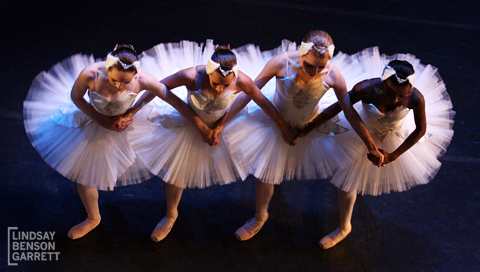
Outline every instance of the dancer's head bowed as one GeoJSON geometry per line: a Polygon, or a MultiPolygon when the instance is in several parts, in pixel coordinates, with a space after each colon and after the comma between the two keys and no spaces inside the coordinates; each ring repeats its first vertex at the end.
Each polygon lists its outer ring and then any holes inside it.
{"type": "Polygon", "coordinates": [[[238,75],[238,69],[237,60],[235,54],[226,46],[218,46],[212,56],[208,61],[206,68],[206,72],[209,76],[210,84],[217,92],[221,92],[229,86],[238,75]]]}
{"type": "Polygon", "coordinates": [[[107,71],[109,80],[111,84],[118,88],[120,88],[125,84],[129,83],[137,73],[140,67],[140,62],[136,52],[132,45],[124,44],[117,44],[112,52],[107,55],[107,58],[105,63],[105,67],[107,71]]]}
{"type": "Polygon", "coordinates": [[[409,95],[412,91],[414,86],[415,74],[413,66],[409,62],[401,60],[392,60],[384,69],[381,79],[383,83],[382,94],[386,97],[387,101],[391,103],[395,103],[409,95]]]}
{"type": "Polygon", "coordinates": [[[319,30],[315,30],[308,33],[304,38],[299,49],[299,54],[301,58],[301,62],[304,70],[309,76],[314,76],[321,72],[325,67],[327,63],[333,56],[334,51],[335,47],[332,39],[329,34],[324,31],[319,30]]]}

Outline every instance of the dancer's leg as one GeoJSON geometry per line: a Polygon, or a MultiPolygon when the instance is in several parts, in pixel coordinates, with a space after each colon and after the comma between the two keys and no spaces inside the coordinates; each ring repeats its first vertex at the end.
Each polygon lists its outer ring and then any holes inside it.
{"type": "Polygon", "coordinates": [[[100,223],[101,219],[99,211],[98,202],[98,192],[97,188],[85,186],[86,185],[77,184],[77,187],[80,197],[85,208],[88,216],[86,220],[70,229],[68,233],[68,237],[72,239],[78,239],[84,236],[96,227],[100,223]]]}
{"type": "Polygon", "coordinates": [[[255,191],[256,213],[255,217],[249,220],[245,225],[240,228],[235,232],[235,236],[238,240],[243,241],[250,239],[261,229],[268,218],[268,207],[274,191],[274,185],[261,182],[258,178],[255,181],[255,191]]]}
{"type": "Polygon", "coordinates": [[[351,231],[351,221],[353,210],[357,195],[356,191],[348,192],[342,191],[340,188],[338,196],[339,200],[340,218],[340,227],[320,240],[318,245],[324,249],[328,249],[334,246],[345,238],[351,231]]]}
{"type": "Polygon", "coordinates": [[[151,239],[156,242],[163,240],[169,233],[175,222],[178,216],[178,206],[184,189],[167,183],[165,183],[166,198],[167,206],[167,213],[165,217],[159,222],[154,230],[151,235],[151,239]]]}

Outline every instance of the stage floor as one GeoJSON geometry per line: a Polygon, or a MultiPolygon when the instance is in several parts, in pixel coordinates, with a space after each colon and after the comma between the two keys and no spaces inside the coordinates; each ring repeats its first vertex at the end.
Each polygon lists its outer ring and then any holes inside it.
{"type": "Polygon", "coordinates": [[[480,132],[477,114],[480,102],[479,64],[480,56],[480,4],[476,1],[342,1],[338,2],[304,1],[212,1],[97,1],[93,4],[75,2],[37,1],[28,5],[22,1],[11,1],[0,4],[2,81],[1,136],[0,191],[1,226],[0,271],[11,271],[480,271],[480,132]],[[179,217],[168,238],[157,244],[150,240],[150,233],[165,213],[165,195],[160,179],[154,178],[140,184],[100,193],[101,224],[87,236],[74,242],[65,235],[71,227],[85,219],[85,213],[74,184],[54,171],[43,161],[29,142],[23,126],[22,105],[32,81],[37,74],[75,53],[93,54],[101,59],[119,42],[132,43],[141,52],[161,43],[189,40],[201,43],[213,38],[215,44],[230,44],[232,49],[252,42],[265,51],[279,46],[283,38],[299,43],[306,33],[315,29],[325,30],[333,37],[337,51],[353,54],[368,47],[379,46],[381,54],[412,53],[424,63],[437,67],[446,85],[456,111],[453,142],[441,160],[443,165],[430,184],[414,188],[408,192],[359,197],[353,216],[353,231],[346,240],[330,250],[323,250],[318,247],[318,240],[336,228],[338,220],[337,190],[328,180],[288,181],[276,187],[270,208],[270,219],[256,237],[246,242],[238,242],[232,234],[254,214],[253,178],[223,186],[215,186],[202,190],[186,190],[179,207],[179,217]],[[53,240],[58,259],[43,261],[17,261],[17,266],[8,266],[12,249],[8,247],[12,227],[19,231],[40,232],[55,232],[53,240]]]}

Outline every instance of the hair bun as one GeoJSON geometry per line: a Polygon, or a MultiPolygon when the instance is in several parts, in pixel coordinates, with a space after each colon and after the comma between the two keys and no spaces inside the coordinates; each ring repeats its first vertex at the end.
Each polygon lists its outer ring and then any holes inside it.
{"type": "Polygon", "coordinates": [[[137,53],[133,46],[129,44],[117,44],[112,52],[116,52],[123,49],[125,50],[125,49],[130,51],[134,53],[136,56],[137,54],[137,53]]]}
{"type": "Polygon", "coordinates": [[[222,50],[226,50],[231,51],[231,50],[229,45],[220,45],[216,47],[214,52],[216,52],[222,50]]]}

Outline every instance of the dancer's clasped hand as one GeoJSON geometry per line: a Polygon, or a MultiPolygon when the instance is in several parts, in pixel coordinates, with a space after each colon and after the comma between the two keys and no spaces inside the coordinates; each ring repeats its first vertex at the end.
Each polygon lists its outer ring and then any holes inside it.
{"type": "Polygon", "coordinates": [[[395,159],[391,154],[386,151],[382,149],[378,149],[378,152],[380,153],[375,153],[371,152],[367,154],[367,158],[375,165],[379,167],[383,167],[389,163],[395,160],[395,159]],[[382,156],[381,157],[377,155],[379,154],[382,156]]]}
{"type": "Polygon", "coordinates": [[[296,141],[298,134],[297,130],[293,128],[290,126],[288,126],[282,133],[283,138],[286,143],[291,146],[295,146],[296,145],[296,141]]]}
{"type": "Polygon", "coordinates": [[[133,118],[133,113],[130,113],[128,110],[127,113],[124,114],[120,116],[114,118],[113,120],[115,120],[114,125],[116,129],[116,131],[120,132],[124,130],[130,125],[133,123],[132,116],[133,118]]]}
{"type": "Polygon", "coordinates": [[[124,130],[133,122],[131,118],[129,117],[127,118],[123,115],[119,116],[117,116],[112,118],[110,117],[104,117],[102,122],[98,122],[103,128],[114,131],[120,132],[124,130]]]}
{"type": "Polygon", "coordinates": [[[217,145],[219,141],[218,138],[218,134],[216,137],[214,134],[214,130],[211,129],[206,126],[204,127],[206,128],[201,129],[201,134],[204,142],[211,146],[213,146],[217,145]]]}

